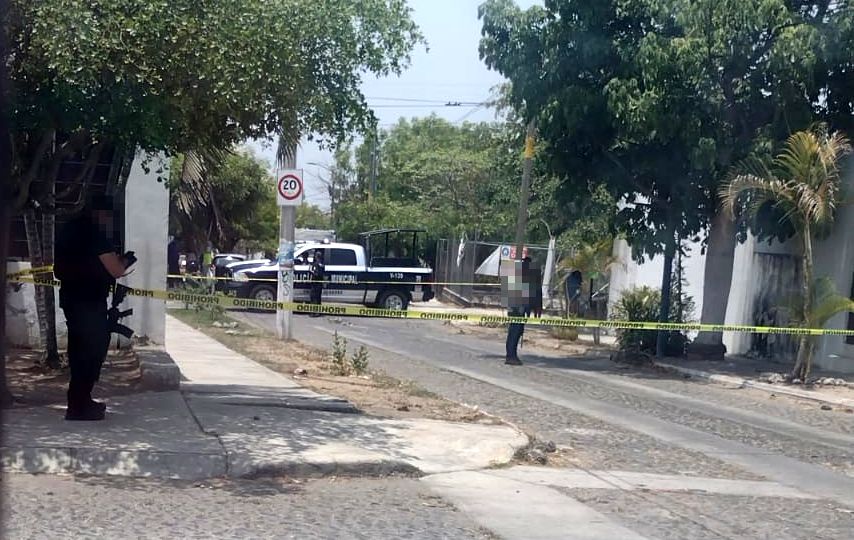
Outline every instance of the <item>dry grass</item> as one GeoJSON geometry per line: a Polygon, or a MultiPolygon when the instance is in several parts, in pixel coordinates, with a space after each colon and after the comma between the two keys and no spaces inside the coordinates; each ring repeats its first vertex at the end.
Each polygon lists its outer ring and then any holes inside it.
{"type": "MultiPolygon", "coordinates": [[[[583,356],[593,353],[609,353],[614,351],[614,347],[604,343],[598,346],[593,343],[590,336],[579,336],[577,330],[572,328],[552,327],[546,327],[531,325],[527,325],[523,336],[522,347],[531,347],[545,351],[557,351],[573,356],[583,356]]],[[[456,321],[451,323],[456,328],[456,332],[461,334],[485,337],[489,339],[505,339],[507,334],[507,326],[489,326],[456,321]]]]}
{"type": "MultiPolygon", "coordinates": [[[[263,330],[225,318],[226,324],[238,324],[233,328],[220,328],[213,326],[214,320],[207,314],[184,310],[170,310],[170,314],[208,335],[230,348],[273,370],[292,378],[302,385],[312,390],[346,399],[365,412],[380,416],[398,418],[427,418],[447,421],[489,423],[501,423],[496,419],[470,408],[443,398],[409,381],[402,381],[372,369],[365,375],[334,375],[330,352],[296,341],[282,342],[263,330]]],[[[348,358],[354,351],[352,345],[348,351],[348,358]]]]}

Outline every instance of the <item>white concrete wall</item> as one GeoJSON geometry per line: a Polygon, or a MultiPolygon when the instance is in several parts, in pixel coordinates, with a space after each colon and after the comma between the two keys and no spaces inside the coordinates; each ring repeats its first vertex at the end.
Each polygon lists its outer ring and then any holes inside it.
{"type": "MultiPolygon", "coordinates": [[[[611,267],[609,289],[609,314],[614,304],[625,291],[634,287],[647,286],[657,289],[661,288],[662,275],[664,266],[663,255],[659,255],[647,260],[642,264],[636,263],[631,257],[631,249],[625,240],[620,239],[615,242],[614,249],[614,256],[617,262],[611,267]]],[[[696,306],[695,318],[699,318],[702,304],[705,255],[701,253],[701,245],[690,242],[684,242],[683,247],[687,254],[682,259],[684,277],[687,282],[683,292],[694,299],[696,306]]]]}
{"type": "MultiPolygon", "coordinates": [[[[26,283],[10,283],[7,287],[6,320],[6,332],[7,342],[11,347],[26,348],[38,348],[40,340],[34,293],[34,285],[26,283]]],[[[31,264],[27,262],[18,262],[8,261],[7,266],[7,273],[17,272],[31,268],[31,264]]],[[[64,323],[60,324],[57,320],[58,330],[65,327],[64,323]]]]}
{"type": "MultiPolygon", "coordinates": [[[[752,236],[743,244],[736,245],[732,283],[728,295],[728,303],[725,321],[729,324],[752,324],[754,303],[761,292],[758,288],[764,280],[757,279],[757,273],[762,271],[760,255],[797,255],[800,249],[796,240],[780,243],[757,242],[752,236]]],[[[854,276],[854,205],[840,206],[832,233],[826,238],[814,242],[815,277],[829,276],[835,283],[839,294],[847,295],[851,293],[854,276]]],[[[659,288],[663,266],[663,257],[659,256],[640,265],[632,261],[630,248],[624,240],[615,241],[614,255],[618,262],[611,268],[609,310],[626,289],[644,285],[659,288]]],[[[847,345],[843,337],[827,336],[820,338],[815,360],[817,366],[843,372],[854,372],[854,345],[847,345]]],[[[685,243],[691,252],[683,261],[688,287],[686,292],[695,299],[698,319],[702,310],[705,257],[698,244],[685,243]]],[[[723,338],[729,354],[744,354],[751,347],[751,333],[725,332],[723,338]]],[[[847,328],[847,312],[833,318],[825,327],[836,329],[847,328]]],[[[847,193],[854,193],[854,170],[847,176],[847,193]]]]}
{"type": "MultiPolygon", "coordinates": [[[[159,175],[168,178],[168,160],[157,156],[150,164],[150,172],[146,173],[142,167],[144,156],[138,155],[134,162],[127,182],[125,200],[125,249],[134,251],[139,260],[131,274],[119,281],[129,287],[162,290],[166,289],[168,231],[168,211],[169,195],[166,184],[157,181],[157,170],[162,169],[159,175]]],[[[137,336],[145,337],[157,344],[165,344],[165,301],[133,297],[129,297],[123,305],[124,309],[133,308],[134,315],[124,320],[124,324],[135,330],[137,336]]]]}
{"type": "MultiPolygon", "coordinates": [[[[829,277],[834,281],[838,293],[846,296],[851,294],[854,274],[854,207],[850,205],[843,205],[838,208],[838,212],[833,230],[826,239],[818,240],[814,245],[814,271],[816,277],[829,277]]],[[[816,363],[824,368],[844,372],[854,372],[854,345],[845,344],[845,338],[840,336],[823,336],[818,345],[816,355],[816,363]]],[[[841,313],[829,321],[826,328],[843,329],[847,327],[847,313],[841,313]]],[[[854,193],[854,169],[847,176],[847,184],[844,194],[849,197],[854,193]]]]}

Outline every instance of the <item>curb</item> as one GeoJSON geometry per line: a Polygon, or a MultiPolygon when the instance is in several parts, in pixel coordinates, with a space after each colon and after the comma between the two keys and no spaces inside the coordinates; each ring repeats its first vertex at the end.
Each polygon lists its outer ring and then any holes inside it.
{"type": "Polygon", "coordinates": [[[843,398],[820,393],[807,391],[789,387],[754,381],[735,376],[716,374],[700,370],[655,361],[654,366],[721,384],[732,385],[742,388],[750,388],[771,393],[779,394],[828,405],[832,405],[849,408],[854,408],[854,399],[843,398]]]}
{"type": "Polygon", "coordinates": [[[169,391],[180,390],[181,374],[179,367],[164,348],[154,347],[137,347],[134,351],[138,359],[142,389],[156,391],[169,391]]]}
{"type": "Polygon", "coordinates": [[[0,451],[0,464],[4,473],[80,475],[162,478],[182,480],[198,480],[225,476],[227,471],[227,459],[224,453],[185,453],[162,451],[131,450],[95,448],[54,447],[2,447],[0,451]]]}
{"type": "Polygon", "coordinates": [[[230,478],[243,479],[256,479],[283,476],[294,478],[357,477],[371,477],[380,478],[392,476],[400,476],[414,478],[419,478],[425,476],[424,472],[412,465],[403,461],[391,460],[344,462],[316,462],[298,461],[264,464],[240,463],[240,459],[235,463],[231,463],[226,476],[230,478]]]}

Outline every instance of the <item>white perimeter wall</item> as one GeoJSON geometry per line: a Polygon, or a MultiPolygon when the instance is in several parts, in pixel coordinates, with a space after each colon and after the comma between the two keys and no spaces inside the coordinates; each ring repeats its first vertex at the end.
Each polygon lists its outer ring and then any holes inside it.
{"type": "MultiPolygon", "coordinates": [[[[166,290],[169,193],[165,183],[157,182],[158,176],[168,179],[168,161],[162,156],[154,157],[149,164],[150,173],[146,173],[142,166],[146,156],[138,155],[134,161],[127,183],[125,201],[125,249],[135,251],[138,261],[131,274],[119,281],[129,287],[162,290],[166,290]]],[[[165,344],[165,301],[155,300],[129,296],[123,305],[124,309],[133,308],[134,314],[122,322],[134,330],[137,336],[143,336],[158,344],[165,344]]]]}

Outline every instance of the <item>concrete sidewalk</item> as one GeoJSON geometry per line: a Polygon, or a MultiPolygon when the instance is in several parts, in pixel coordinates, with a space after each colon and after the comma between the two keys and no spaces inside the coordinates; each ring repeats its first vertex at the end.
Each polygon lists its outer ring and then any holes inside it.
{"type": "MultiPolygon", "coordinates": [[[[780,384],[774,384],[739,375],[729,373],[724,371],[725,365],[721,365],[717,373],[709,368],[699,369],[675,363],[681,361],[677,359],[669,359],[664,362],[654,362],[658,367],[678,373],[719,384],[743,388],[749,388],[775,394],[784,395],[799,399],[811,401],[826,405],[854,409],[854,392],[847,392],[851,397],[836,395],[816,389],[800,385],[780,384]]],[[[841,389],[851,389],[850,382],[847,386],[833,387],[841,389]]]]}
{"type": "Polygon", "coordinates": [[[197,479],[215,477],[253,477],[263,475],[384,474],[395,472],[419,475],[479,469],[511,461],[515,450],[527,444],[527,437],[510,427],[420,420],[396,420],[362,415],[347,401],[313,392],[235,352],[172,317],[167,317],[167,350],[182,372],[181,391],[142,393],[109,400],[108,416],[104,422],[64,422],[62,407],[31,407],[4,411],[4,445],[0,451],[4,472],[86,474],[197,479]]]}

